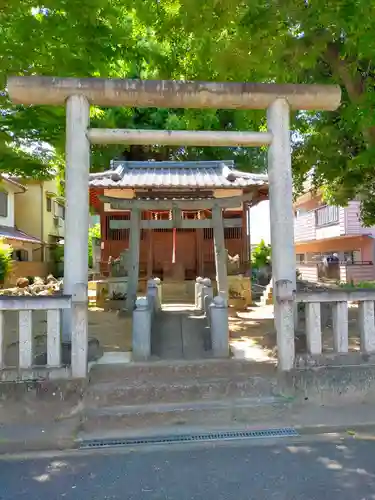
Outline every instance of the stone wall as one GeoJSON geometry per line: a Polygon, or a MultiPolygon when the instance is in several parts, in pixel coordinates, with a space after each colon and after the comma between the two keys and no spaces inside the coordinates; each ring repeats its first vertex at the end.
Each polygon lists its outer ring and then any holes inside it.
{"type": "Polygon", "coordinates": [[[26,277],[31,276],[33,277],[38,276],[42,278],[46,278],[51,271],[51,264],[47,262],[29,261],[13,261],[11,271],[5,283],[6,286],[11,286],[16,284],[17,280],[22,277],[26,277]]]}

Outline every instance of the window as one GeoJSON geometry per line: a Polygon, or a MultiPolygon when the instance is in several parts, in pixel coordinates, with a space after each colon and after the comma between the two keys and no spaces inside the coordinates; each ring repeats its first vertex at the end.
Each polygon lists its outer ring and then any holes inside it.
{"type": "MultiPolygon", "coordinates": [[[[117,222],[128,220],[130,218],[126,215],[115,215],[113,216],[106,216],[106,229],[105,234],[107,240],[116,241],[129,240],[129,228],[120,228],[122,227],[115,228],[111,227],[111,221],[119,221],[117,222]]],[[[121,222],[119,225],[121,226],[121,222]]]]}
{"type": "Polygon", "coordinates": [[[305,254],[296,254],[296,263],[299,264],[304,263],[305,261],[305,254]]]}
{"type": "Polygon", "coordinates": [[[7,217],[8,215],[8,193],[5,191],[0,191],[0,216],[3,217],[7,217]]]}
{"type": "Polygon", "coordinates": [[[335,206],[331,206],[327,205],[319,208],[315,211],[316,223],[317,227],[320,227],[333,224],[337,224],[339,221],[339,207],[335,206]]]}
{"type": "Polygon", "coordinates": [[[52,201],[51,197],[47,196],[46,200],[46,204],[47,212],[51,212],[52,210],[52,201]]]}
{"type": "Polygon", "coordinates": [[[21,249],[19,250],[14,250],[12,253],[12,259],[16,261],[27,261],[29,260],[28,255],[28,251],[26,250],[21,249]]]}
{"type": "Polygon", "coordinates": [[[229,228],[224,228],[224,235],[225,239],[241,239],[242,237],[242,228],[240,227],[227,227],[229,228]]]}
{"type": "Polygon", "coordinates": [[[65,207],[59,203],[57,202],[55,202],[54,213],[55,216],[59,217],[64,220],[65,218],[65,207]]]}
{"type": "Polygon", "coordinates": [[[213,228],[204,228],[203,230],[204,240],[208,240],[213,239],[213,228]]]}

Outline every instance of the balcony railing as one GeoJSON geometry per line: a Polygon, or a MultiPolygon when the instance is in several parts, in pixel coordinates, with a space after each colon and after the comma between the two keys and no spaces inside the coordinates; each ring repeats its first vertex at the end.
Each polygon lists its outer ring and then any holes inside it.
{"type": "Polygon", "coordinates": [[[315,210],[315,219],[316,227],[322,227],[339,223],[339,206],[332,206],[326,205],[315,210]]]}

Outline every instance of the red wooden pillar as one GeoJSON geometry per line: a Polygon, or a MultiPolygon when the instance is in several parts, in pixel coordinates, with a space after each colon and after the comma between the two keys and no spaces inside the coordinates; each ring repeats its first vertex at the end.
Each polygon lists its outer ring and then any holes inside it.
{"type": "Polygon", "coordinates": [[[196,270],[197,276],[203,277],[204,271],[203,247],[203,229],[201,228],[197,228],[195,232],[196,236],[196,264],[197,262],[196,270]]]}

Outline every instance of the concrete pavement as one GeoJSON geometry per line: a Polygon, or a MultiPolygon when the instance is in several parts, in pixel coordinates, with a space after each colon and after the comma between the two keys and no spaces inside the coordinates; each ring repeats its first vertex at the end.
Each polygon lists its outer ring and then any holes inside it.
{"type": "Polygon", "coordinates": [[[375,498],[375,442],[372,435],[362,438],[333,436],[329,439],[322,440],[312,437],[305,440],[281,440],[263,443],[253,441],[218,445],[167,447],[154,447],[109,453],[73,454],[52,458],[3,460],[0,464],[0,499],[5,500],[75,499],[84,500],[106,499],[137,500],[145,499],[182,500],[269,500],[330,500],[338,498],[342,500],[369,500],[375,498]]]}
{"type": "Polygon", "coordinates": [[[200,311],[196,311],[193,305],[187,304],[163,304],[162,312],[161,310],[154,319],[152,327],[152,354],[161,359],[168,360],[184,359],[189,360],[204,359],[210,349],[210,335],[207,320],[200,311]]]}

